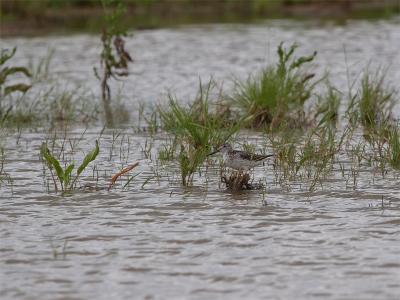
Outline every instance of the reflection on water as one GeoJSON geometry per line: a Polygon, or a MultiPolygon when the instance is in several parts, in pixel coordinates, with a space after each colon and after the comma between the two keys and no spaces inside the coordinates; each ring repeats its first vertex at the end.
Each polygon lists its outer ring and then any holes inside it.
{"type": "MultiPolygon", "coordinates": [[[[144,145],[147,137],[128,130],[124,131],[132,140],[129,156],[121,153],[117,142],[111,155],[112,132],[105,132],[100,140],[101,152],[94,169],[88,169],[81,183],[95,188],[80,190],[64,197],[47,192],[47,185],[38,156],[40,145],[47,135],[43,131],[9,134],[3,141],[6,154],[5,168],[14,180],[12,185],[2,184],[0,192],[0,298],[37,299],[154,299],[260,298],[285,299],[397,299],[400,293],[400,214],[399,180],[393,173],[383,179],[369,170],[361,172],[355,189],[335,175],[314,193],[308,193],[306,188],[295,186],[289,191],[275,183],[271,164],[256,169],[254,176],[266,184],[265,190],[232,195],[220,186],[217,168],[211,168],[196,175],[195,187],[182,189],[173,166],[164,167],[145,157],[140,145],[144,145]],[[104,189],[112,172],[121,168],[123,163],[139,161],[140,165],[131,175],[141,172],[124,191],[122,187],[127,178],[109,193],[104,189]]],[[[345,46],[350,71],[356,74],[371,59],[373,63],[391,65],[390,73],[393,80],[400,80],[399,51],[400,32],[398,21],[369,23],[357,22],[346,27],[310,27],[292,23],[261,25],[214,26],[138,32],[129,42],[137,59],[124,90],[132,100],[131,107],[140,99],[156,102],[167,87],[183,95],[194,93],[199,75],[228,81],[233,76],[244,77],[269,57],[268,53],[280,40],[297,41],[303,46],[300,50],[306,52],[316,49],[320,52],[318,70],[332,69],[334,83],[343,87],[347,84],[343,46],[345,46]]],[[[7,45],[18,44],[20,61],[28,60],[29,54],[41,55],[49,45],[56,49],[54,64],[67,80],[84,80],[96,90],[97,83],[91,74],[98,50],[96,37],[64,37],[4,40],[7,45]]],[[[93,128],[88,130],[75,155],[77,162],[91,147],[102,129],[93,128]]],[[[157,136],[151,157],[156,157],[156,150],[164,136],[157,136]]],[[[84,129],[77,128],[67,137],[76,139],[84,129]]]]}

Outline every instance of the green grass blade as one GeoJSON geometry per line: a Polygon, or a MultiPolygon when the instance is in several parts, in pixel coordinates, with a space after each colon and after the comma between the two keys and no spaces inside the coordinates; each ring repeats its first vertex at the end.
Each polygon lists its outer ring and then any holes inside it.
{"type": "Polygon", "coordinates": [[[96,159],[97,156],[99,152],[99,145],[97,139],[96,142],[95,149],[94,149],[86,155],[82,163],[78,168],[77,172],[77,176],[79,176],[88,165],[91,162],[96,159]]]}

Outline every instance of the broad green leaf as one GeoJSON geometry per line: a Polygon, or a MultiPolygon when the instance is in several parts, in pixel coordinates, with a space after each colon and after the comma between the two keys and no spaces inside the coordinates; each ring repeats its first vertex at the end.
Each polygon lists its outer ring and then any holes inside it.
{"type": "Polygon", "coordinates": [[[50,151],[45,143],[43,143],[41,149],[41,154],[44,159],[45,157],[45,159],[49,166],[53,167],[56,171],[58,179],[59,179],[60,183],[63,183],[64,181],[64,172],[59,162],[56,158],[51,155],[50,151]]]}
{"type": "Polygon", "coordinates": [[[65,186],[68,186],[71,178],[71,174],[74,168],[74,164],[73,163],[71,164],[65,169],[64,176],[64,182],[65,186]]]}
{"type": "Polygon", "coordinates": [[[96,142],[95,149],[94,149],[86,155],[82,163],[79,167],[77,171],[77,176],[79,176],[87,166],[89,163],[96,159],[97,156],[99,152],[99,145],[97,139],[96,142]]]}

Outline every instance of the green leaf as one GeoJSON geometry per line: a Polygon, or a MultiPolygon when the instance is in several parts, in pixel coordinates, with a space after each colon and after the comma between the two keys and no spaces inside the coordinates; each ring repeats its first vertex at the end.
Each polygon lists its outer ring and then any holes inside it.
{"type": "Polygon", "coordinates": [[[99,152],[99,145],[97,139],[96,142],[95,149],[94,149],[86,155],[82,163],[79,167],[77,171],[77,176],[79,176],[87,166],[89,163],[96,159],[97,156],[99,152]]]}
{"type": "Polygon", "coordinates": [[[4,90],[4,96],[6,96],[11,93],[18,91],[24,93],[26,93],[31,87],[31,85],[21,84],[14,84],[16,85],[7,86],[4,90]]]}
{"type": "Polygon", "coordinates": [[[4,83],[8,76],[18,73],[21,73],[28,77],[32,77],[32,76],[28,69],[24,67],[7,67],[3,69],[2,69],[0,73],[0,84],[4,83]]]}
{"type": "Polygon", "coordinates": [[[68,186],[70,182],[71,176],[71,174],[74,168],[74,164],[73,163],[69,165],[66,169],[64,173],[64,182],[65,186],[68,186]]]}
{"type": "Polygon", "coordinates": [[[0,61],[0,65],[2,65],[11,58],[13,57],[16,52],[16,47],[14,47],[11,51],[11,52],[6,49],[2,49],[1,52],[0,61]]]}
{"type": "Polygon", "coordinates": [[[64,181],[64,172],[59,162],[55,157],[51,155],[50,151],[47,147],[46,143],[43,143],[41,147],[41,154],[44,159],[45,159],[49,166],[55,169],[57,174],[58,180],[59,178],[60,183],[63,183],[64,181]]]}

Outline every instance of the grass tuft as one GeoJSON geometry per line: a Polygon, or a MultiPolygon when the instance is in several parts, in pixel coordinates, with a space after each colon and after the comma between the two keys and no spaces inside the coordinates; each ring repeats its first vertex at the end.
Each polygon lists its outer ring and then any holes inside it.
{"type": "Polygon", "coordinates": [[[304,106],[305,102],[311,98],[315,85],[320,81],[312,81],[314,74],[308,71],[309,64],[316,58],[317,51],[310,55],[297,57],[293,54],[298,46],[294,44],[287,49],[281,43],[278,47],[277,52],[279,60],[277,64],[273,66],[267,66],[258,74],[254,76],[250,76],[247,81],[243,82],[237,81],[233,98],[235,102],[244,114],[249,122],[249,126],[253,128],[260,128],[265,126],[271,129],[279,127],[284,123],[292,127],[302,126],[306,122],[306,118],[304,106]]]}
{"type": "Polygon", "coordinates": [[[169,95],[169,106],[166,110],[164,107],[158,107],[162,129],[175,136],[173,148],[177,154],[173,155],[170,150],[166,153],[163,153],[163,157],[177,157],[181,173],[182,183],[185,186],[192,183],[193,175],[196,170],[205,160],[207,155],[213,147],[217,147],[223,143],[239,129],[240,122],[233,124],[227,119],[223,117],[219,114],[217,109],[211,109],[217,102],[211,100],[212,92],[216,86],[214,81],[210,80],[204,87],[200,82],[198,93],[195,100],[187,106],[179,103],[173,96],[169,95]]]}

